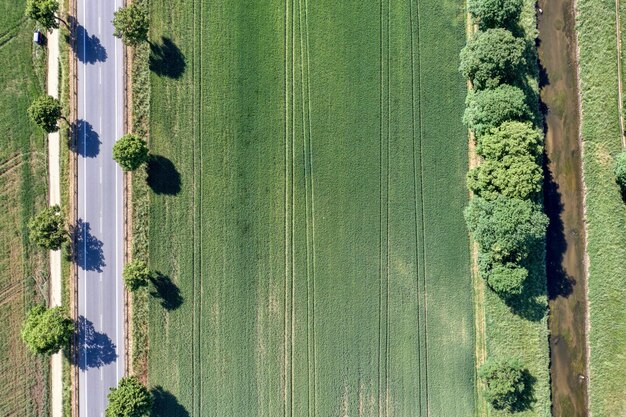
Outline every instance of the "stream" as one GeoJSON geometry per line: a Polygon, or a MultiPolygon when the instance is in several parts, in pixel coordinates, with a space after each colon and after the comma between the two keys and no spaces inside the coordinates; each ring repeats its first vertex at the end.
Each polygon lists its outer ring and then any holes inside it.
{"type": "Polygon", "coordinates": [[[545,207],[550,220],[547,238],[547,272],[550,316],[551,384],[554,416],[575,417],[587,415],[585,326],[586,320],[586,290],[584,256],[585,244],[583,216],[583,191],[581,175],[581,159],[579,137],[579,125],[574,0],[540,0],[538,18],[540,64],[543,70],[541,80],[541,98],[544,105],[546,128],[546,180],[544,189],[545,207]]]}

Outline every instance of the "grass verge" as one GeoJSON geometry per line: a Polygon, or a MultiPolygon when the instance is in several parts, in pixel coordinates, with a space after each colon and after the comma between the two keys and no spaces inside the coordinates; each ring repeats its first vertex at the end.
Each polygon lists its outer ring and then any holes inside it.
{"type": "Polygon", "coordinates": [[[623,261],[626,256],[626,208],[613,172],[613,157],[622,150],[618,103],[617,60],[615,23],[616,1],[601,1],[577,0],[577,31],[578,35],[581,101],[582,111],[583,167],[586,189],[585,202],[587,229],[587,251],[589,262],[588,292],[590,327],[589,333],[590,355],[589,395],[590,411],[594,416],[611,416],[626,415],[626,369],[623,365],[626,351],[626,309],[623,302],[626,297],[626,266],[623,261]]]}

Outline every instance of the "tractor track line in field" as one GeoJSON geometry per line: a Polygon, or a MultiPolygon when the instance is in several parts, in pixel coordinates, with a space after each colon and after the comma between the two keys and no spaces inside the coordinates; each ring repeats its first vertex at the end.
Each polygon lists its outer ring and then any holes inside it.
{"type": "Polygon", "coordinates": [[[312,116],[310,70],[311,72],[310,59],[309,36],[308,11],[308,0],[304,0],[305,6],[305,29],[306,39],[307,73],[308,121],[309,137],[308,135],[309,151],[309,176],[311,200],[311,238],[312,252],[311,256],[312,268],[312,297],[311,301],[312,345],[313,397],[311,406],[312,410],[312,416],[316,416],[316,393],[317,383],[316,362],[315,327],[315,207],[314,202],[315,200],[313,174],[312,122],[311,120],[312,116]]]}
{"type": "Polygon", "coordinates": [[[292,0],[292,19],[291,54],[292,58],[291,67],[292,73],[291,98],[292,102],[291,109],[292,113],[291,118],[292,125],[291,140],[291,162],[292,166],[291,173],[291,239],[291,321],[290,341],[291,343],[290,350],[290,416],[294,417],[294,386],[295,376],[294,369],[295,331],[295,303],[296,299],[295,292],[295,255],[296,251],[295,238],[295,230],[296,224],[295,220],[296,206],[295,200],[296,188],[295,182],[296,178],[295,174],[296,170],[296,153],[295,149],[296,143],[296,53],[295,27],[296,23],[295,4],[295,0],[292,0]]]}
{"type": "Polygon", "coordinates": [[[423,116],[421,103],[422,93],[421,64],[421,56],[419,52],[420,36],[420,23],[419,0],[413,8],[413,0],[410,0],[412,69],[413,74],[412,81],[413,86],[412,90],[413,136],[414,177],[415,195],[416,259],[418,310],[418,334],[420,341],[423,340],[424,351],[422,354],[420,342],[419,363],[420,411],[420,415],[428,415],[429,409],[428,386],[428,374],[427,317],[425,263],[424,189],[423,178],[424,178],[423,157],[423,116]],[[415,135],[416,130],[415,125],[416,115],[419,119],[419,144],[417,143],[415,135]],[[416,96],[420,104],[416,113],[415,109],[415,100],[416,96]],[[416,74],[417,72],[417,95],[415,86],[416,74]],[[423,258],[420,263],[420,245],[423,258]],[[415,61],[415,49],[417,49],[418,57],[415,61]],[[418,159],[419,161],[419,176],[417,171],[418,159]],[[423,316],[420,320],[421,311],[423,311],[423,316]],[[415,17],[412,10],[415,9],[415,17]]]}
{"type": "Polygon", "coordinates": [[[391,11],[391,0],[387,0],[387,61],[388,65],[387,72],[387,143],[387,172],[386,179],[387,183],[386,200],[387,219],[386,230],[386,259],[387,263],[386,268],[386,292],[385,341],[386,341],[385,352],[385,416],[389,416],[389,323],[390,305],[389,301],[390,279],[390,256],[389,252],[390,244],[390,233],[389,229],[390,207],[389,195],[390,185],[390,168],[391,112],[391,11]]]}
{"type": "Polygon", "coordinates": [[[382,244],[382,238],[383,220],[382,216],[383,208],[382,209],[383,193],[382,181],[383,173],[383,139],[384,135],[383,128],[383,111],[384,105],[383,101],[384,93],[384,63],[383,59],[384,51],[383,37],[384,32],[383,15],[383,0],[380,0],[380,28],[379,35],[380,63],[379,67],[380,79],[379,96],[380,94],[379,105],[379,170],[379,238],[379,252],[378,267],[379,271],[378,324],[378,342],[377,375],[377,393],[378,417],[382,417],[381,400],[381,383],[382,342],[381,330],[382,326],[382,259],[383,255],[382,244]]]}
{"type": "MultiPolygon", "coordinates": [[[[196,163],[196,157],[198,126],[197,97],[196,77],[197,71],[197,50],[196,45],[197,23],[196,2],[193,2],[192,10],[193,20],[193,41],[192,82],[194,86],[192,94],[192,100],[194,109],[193,114],[193,139],[192,162],[192,172],[194,173],[192,183],[192,206],[194,223],[192,229],[192,252],[191,256],[192,268],[192,339],[191,348],[192,360],[191,369],[192,379],[195,388],[195,361],[197,348],[196,331],[196,270],[195,266],[196,262],[196,235],[195,231],[197,222],[196,199],[197,186],[196,163]]],[[[192,399],[192,410],[195,415],[196,407],[197,396],[194,388],[191,393],[192,399]]]]}
{"type": "MultiPolygon", "coordinates": [[[[203,221],[202,214],[204,209],[203,204],[203,147],[204,143],[203,138],[203,118],[199,117],[199,141],[200,145],[199,150],[199,220],[198,224],[199,230],[199,243],[198,272],[199,285],[198,304],[198,328],[197,332],[198,348],[198,352],[197,363],[199,368],[198,395],[198,403],[199,415],[202,416],[203,394],[203,362],[200,356],[202,348],[202,330],[203,294],[203,231],[203,221]]],[[[203,79],[202,62],[202,58],[199,62],[199,113],[204,115],[203,108],[203,79]]],[[[200,2],[200,28],[204,28],[203,21],[203,2],[200,2]]],[[[203,35],[204,31],[200,31],[200,54],[203,54],[203,35]]]]}
{"type": "MultiPolygon", "coordinates": [[[[305,69],[305,51],[303,35],[302,4],[302,0],[298,0],[299,18],[300,52],[302,112],[303,152],[304,175],[305,185],[306,257],[307,293],[307,391],[308,395],[307,402],[307,415],[312,416],[312,407],[311,402],[313,398],[311,391],[312,386],[311,381],[311,351],[312,327],[311,312],[312,308],[311,291],[312,260],[311,259],[312,234],[311,227],[312,223],[310,209],[310,183],[311,179],[310,160],[311,149],[310,148],[310,138],[311,134],[310,125],[310,111],[307,115],[307,103],[310,107],[310,97],[305,90],[309,85],[309,72],[310,68],[305,69]],[[309,123],[306,122],[308,117],[309,123]]],[[[308,53],[308,41],[306,52],[308,53]]]]}

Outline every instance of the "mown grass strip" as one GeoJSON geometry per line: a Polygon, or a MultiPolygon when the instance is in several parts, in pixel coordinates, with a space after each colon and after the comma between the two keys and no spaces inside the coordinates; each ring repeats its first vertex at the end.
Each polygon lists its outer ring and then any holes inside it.
{"type": "Polygon", "coordinates": [[[590,357],[589,393],[590,411],[594,416],[616,416],[626,414],[626,369],[623,365],[623,354],[626,349],[626,309],[623,302],[626,292],[626,267],[623,260],[626,255],[626,209],[615,180],[613,169],[613,157],[622,150],[618,105],[617,62],[615,17],[616,9],[615,2],[610,0],[600,1],[578,0],[577,5],[577,27],[579,51],[580,84],[582,103],[583,170],[586,188],[585,201],[587,229],[587,251],[589,262],[588,292],[590,327],[589,331],[590,357]]]}

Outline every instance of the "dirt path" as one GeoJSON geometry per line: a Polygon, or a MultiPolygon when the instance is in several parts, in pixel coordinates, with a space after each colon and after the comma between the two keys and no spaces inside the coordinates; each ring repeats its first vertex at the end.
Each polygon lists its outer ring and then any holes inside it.
{"type": "MultiPolygon", "coordinates": [[[[59,132],[48,134],[49,200],[50,205],[61,205],[60,186],[60,137],[59,132]]],[[[50,389],[51,417],[63,417],[63,408],[62,353],[60,352],[51,357],[50,368],[50,389]]],[[[57,29],[48,34],[47,94],[59,98],[59,30],[57,29]]],[[[49,307],[60,306],[62,301],[61,262],[61,251],[50,251],[49,307]]]]}
{"type": "Polygon", "coordinates": [[[547,109],[545,117],[546,127],[546,180],[544,192],[546,210],[550,220],[547,237],[547,269],[550,313],[549,317],[551,358],[551,372],[553,415],[575,417],[587,415],[586,358],[586,283],[581,146],[579,139],[579,125],[576,44],[574,5],[572,0],[540,0],[539,4],[543,11],[538,20],[540,44],[539,49],[540,62],[545,72],[542,81],[541,98],[547,109]]]}

